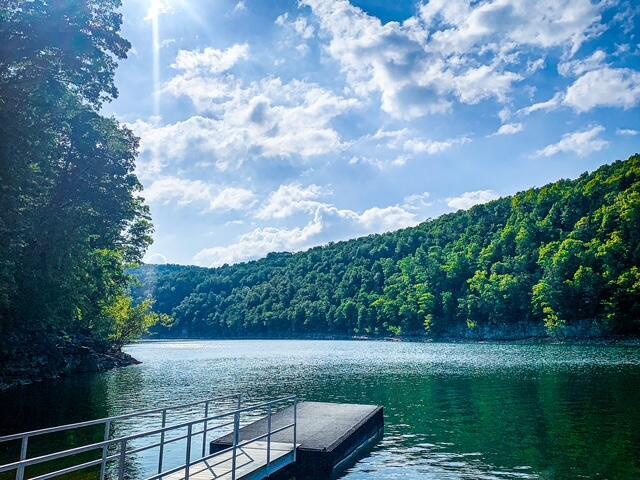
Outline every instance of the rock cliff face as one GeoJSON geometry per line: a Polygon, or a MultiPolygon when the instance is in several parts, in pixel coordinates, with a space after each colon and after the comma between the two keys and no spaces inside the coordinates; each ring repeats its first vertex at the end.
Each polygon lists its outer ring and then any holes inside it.
{"type": "Polygon", "coordinates": [[[140,363],[129,355],[119,350],[115,350],[107,343],[96,340],[86,333],[67,334],[61,331],[56,332],[42,332],[37,334],[17,334],[9,335],[0,341],[0,390],[41,380],[59,378],[70,374],[102,372],[114,368],[140,363]]]}

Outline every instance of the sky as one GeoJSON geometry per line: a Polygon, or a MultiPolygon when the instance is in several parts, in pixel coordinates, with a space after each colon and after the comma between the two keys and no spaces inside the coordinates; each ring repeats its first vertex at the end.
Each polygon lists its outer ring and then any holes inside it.
{"type": "Polygon", "coordinates": [[[640,4],[634,0],[483,0],[384,1],[380,0],[123,0],[123,35],[133,44],[128,59],[121,61],[115,78],[120,96],[103,110],[126,124],[141,138],[136,170],[155,225],[154,241],[145,258],[146,262],[219,266],[263,257],[273,251],[298,251],[326,243],[412,226],[431,218],[564,178],[569,178],[640,151],[640,4]]]}

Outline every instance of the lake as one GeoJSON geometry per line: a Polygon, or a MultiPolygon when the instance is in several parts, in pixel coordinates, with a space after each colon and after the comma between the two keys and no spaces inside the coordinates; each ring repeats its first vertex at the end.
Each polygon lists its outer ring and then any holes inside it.
{"type": "MultiPolygon", "coordinates": [[[[640,348],[609,346],[416,343],[357,341],[230,340],[226,341],[165,341],[139,343],[125,348],[143,364],[94,375],[81,375],[59,381],[32,385],[0,394],[0,434],[107,416],[239,391],[255,401],[292,393],[309,400],[383,404],[385,409],[385,436],[371,453],[348,470],[344,479],[497,479],[640,478],[640,348]]],[[[142,471],[152,464],[142,457],[136,466],[142,471]]]]}

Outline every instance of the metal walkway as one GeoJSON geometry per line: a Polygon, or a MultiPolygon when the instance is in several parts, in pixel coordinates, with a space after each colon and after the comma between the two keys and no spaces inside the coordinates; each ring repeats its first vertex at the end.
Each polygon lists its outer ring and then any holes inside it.
{"type": "Polygon", "coordinates": [[[294,395],[246,406],[242,406],[242,398],[239,393],[187,403],[72,424],[42,429],[0,437],[0,444],[7,442],[19,442],[20,454],[17,461],[0,466],[0,474],[15,471],[15,480],[44,480],[70,474],[77,471],[93,468],[96,472],[96,478],[112,480],[136,479],[157,480],[262,479],[296,461],[297,400],[294,395]],[[36,456],[28,457],[29,441],[35,437],[63,432],[70,435],[88,427],[103,428],[103,441],[36,456]],[[266,413],[267,425],[265,431],[252,438],[239,440],[242,416],[253,416],[266,413]],[[117,436],[114,432],[117,422],[151,416],[153,424],[157,421],[158,426],[139,433],[117,436]],[[233,440],[231,446],[223,450],[212,453],[207,452],[207,435],[214,431],[231,434],[233,440]],[[157,466],[153,472],[131,472],[138,454],[151,451],[157,453],[157,466]],[[271,420],[272,413],[286,406],[293,408],[292,421],[272,430],[271,420]],[[193,410],[202,409],[195,419],[169,424],[167,416],[176,411],[193,410]],[[168,466],[167,453],[169,445],[182,443],[184,447],[182,460],[178,465],[168,466]],[[272,442],[272,436],[286,430],[292,432],[292,442],[272,442]],[[223,406],[230,401],[235,405],[231,408],[223,406]],[[37,474],[29,476],[31,469],[38,470],[37,474]],[[84,461],[91,453],[95,459],[84,461]]]}

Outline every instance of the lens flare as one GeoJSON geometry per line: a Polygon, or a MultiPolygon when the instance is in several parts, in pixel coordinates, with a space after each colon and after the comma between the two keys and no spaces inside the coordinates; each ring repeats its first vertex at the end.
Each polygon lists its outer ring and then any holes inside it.
{"type": "Polygon", "coordinates": [[[169,4],[164,0],[151,0],[146,19],[151,22],[152,30],[152,50],[153,62],[152,71],[153,93],[153,113],[156,117],[160,115],[160,42],[159,19],[162,14],[169,12],[170,8],[169,4]]]}

